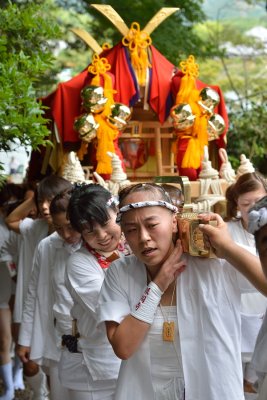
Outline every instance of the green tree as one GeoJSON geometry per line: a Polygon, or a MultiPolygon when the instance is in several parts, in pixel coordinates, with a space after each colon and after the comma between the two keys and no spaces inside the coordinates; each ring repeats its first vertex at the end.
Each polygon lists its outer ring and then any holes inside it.
{"type": "Polygon", "coordinates": [[[29,2],[18,4],[2,1],[0,12],[0,150],[8,152],[17,141],[23,146],[30,146],[35,149],[42,144],[48,144],[49,131],[46,126],[47,121],[43,116],[44,111],[37,99],[37,88],[40,78],[52,64],[53,58],[50,40],[54,39],[59,36],[59,28],[51,19],[46,5],[41,2],[29,2]]]}
{"type": "Polygon", "coordinates": [[[263,43],[259,40],[250,36],[246,35],[245,22],[241,18],[238,22],[232,23],[228,20],[224,21],[210,21],[197,27],[198,33],[207,41],[213,42],[213,46],[217,48],[217,57],[207,60],[202,60],[200,68],[200,78],[207,83],[214,84],[218,84],[222,89],[225,95],[229,113],[230,127],[227,134],[227,149],[229,157],[234,167],[238,166],[240,162],[240,155],[243,153],[250,158],[256,168],[266,174],[266,167],[267,141],[266,130],[267,126],[266,111],[266,104],[267,92],[266,90],[267,80],[265,72],[267,57],[263,43]]]}

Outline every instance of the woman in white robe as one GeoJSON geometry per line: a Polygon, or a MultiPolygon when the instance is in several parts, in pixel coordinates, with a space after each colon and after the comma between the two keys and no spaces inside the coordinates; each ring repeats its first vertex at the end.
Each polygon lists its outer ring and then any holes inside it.
{"type": "Polygon", "coordinates": [[[68,213],[71,223],[75,229],[81,233],[84,241],[82,248],[73,254],[68,261],[66,271],[66,284],[73,299],[74,305],[71,311],[72,316],[77,322],[77,327],[79,334],[75,350],[67,345],[65,351],[63,352],[59,368],[62,384],[69,388],[72,400],[113,400],[120,363],[107,339],[105,329],[97,327],[96,311],[99,293],[107,270],[112,260],[120,257],[124,250],[124,243],[121,239],[121,229],[116,223],[116,199],[105,189],[99,185],[92,184],[82,186],[74,191],[70,201],[68,213]],[[75,369],[72,363],[76,363],[75,369]]]}
{"type": "MultiPolygon", "coordinates": [[[[17,281],[15,297],[15,302],[13,316],[13,330],[16,331],[16,337],[21,322],[23,306],[27,293],[30,278],[32,270],[34,253],[37,246],[41,240],[53,232],[53,228],[49,208],[52,198],[63,190],[72,188],[71,183],[60,177],[53,175],[43,179],[38,185],[34,197],[33,195],[26,200],[13,211],[8,216],[5,221],[9,229],[20,234],[21,238],[17,269],[17,281]],[[37,209],[39,213],[35,220],[27,217],[33,209],[37,209]]],[[[46,377],[44,373],[34,361],[30,360],[23,365],[24,369],[24,375],[27,382],[30,386],[36,397],[45,400],[48,394],[46,377]]]]}
{"type": "Polygon", "coordinates": [[[58,377],[58,363],[61,353],[61,336],[71,334],[72,332],[72,319],[70,313],[73,302],[71,297],[65,285],[65,268],[68,257],[74,252],[80,248],[81,242],[81,235],[77,232],[73,230],[66,215],[68,203],[71,193],[67,191],[55,196],[50,205],[50,212],[56,232],[55,232],[40,242],[35,253],[33,268],[25,303],[23,308],[22,321],[20,328],[18,353],[23,362],[27,362],[29,358],[40,365],[48,368],[50,379],[50,396],[51,400],[55,400],[68,399],[68,392],[60,383],[58,377]]]}

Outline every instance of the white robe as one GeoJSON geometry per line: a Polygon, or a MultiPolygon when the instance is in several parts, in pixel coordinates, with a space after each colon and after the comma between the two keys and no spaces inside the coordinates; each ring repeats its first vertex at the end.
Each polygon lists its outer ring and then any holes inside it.
{"type": "Polygon", "coordinates": [[[59,362],[61,351],[61,336],[64,334],[71,334],[72,324],[72,319],[70,312],[73,305],[72,299],[65,285],[65,269],[67,260],[70,255],[80,247],[80,244],[73,246],[66,244],[62,238],[55,232],[40,242],[35,252],[32,272],[30,280],[27,294],[23,309],[22,320],[19,337],[19,344],[31,347],[30,358],[41,365],[48,365],[51,360],[59,362]]]}
{"type": "MultiPolygon", "coordinates": [[[[241,292],[255,290],[248,281],[227,262],[219,259],[214,260],[188,256],[184,256],[187,260],[187,268],[177,279],[177,310],[185,384],[186,400],[244,400],[240,342],[240,314],[241,292]]],[[[120,323],[134,308],[146,288],[147,277],[144,265],[133,256],[129,256],[124,259],[115,261],[109,269],[100,294],[98,320],[100,325],[105,321],[110,320],[120,323]]],[[[122,362],[115,396],[115,400],[133,400],[138,399],[153,400],[153,393],[150,370],[149,342],[145,339],[137,352],[127,360],[122,362]]]]}
{"type": "MultiPolygon", "coordinates": [[[[85,364],[90,374],[91,379],[96,383],[95,389],[100,390],[96,382],[102,380],[102,388],[114,387],[115,380],[117,378],[120,365],[120,361],[115,355],[112,348],[107,339],[105,327],[97,328],[96,311],[100,290],[105,277],[105,273],[96,259],[84,246],[69,258],[66,271],[66,284],[72,296],[74,303],[71,313],[73,318],[77,319],[77,325],[80,336],[78,344],[78,348],[82,353],[85,364]]],[[[93,385],[89,388],[94,390],[93,385]]]]}
{"type": "Polygon", "coordinates": [[[32,269],[33,258],[36,247],[40,241],[48,235],[48,225],[46,221],[41,219],[32,220],[31,218],[24,218],[20,223],[19,229],[20,227],[21,242],[19,252],[18,264],[17,269],[17,282],[16,289],[15,302],[13,314],[13,318],[14,322],[19,323],[21,322],[23,307],[27,292],[32,269]]]}

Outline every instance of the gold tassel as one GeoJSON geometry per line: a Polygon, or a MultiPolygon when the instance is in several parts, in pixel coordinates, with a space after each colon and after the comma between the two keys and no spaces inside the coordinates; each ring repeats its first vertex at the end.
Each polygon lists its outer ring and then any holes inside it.
{"type": "Polygon", "coordinates": [[[108,125],[106,118],[111,112],[111,106],[114,102],[113,94],[117,92],[112,89],[112,78],[107,72],[111,67],[106,58],[101,58],[95,54],[92,63],[88,68],[88,70],[91,74],[95,75],[91,81],[91,85],[101,86],[101,76],[104,81],[104,96],[108,99],[101,114],[94,114],[94,119],[99,125],[97,132],[97,148],[96,155],[97,165],[96,172],[100,174],[112,174],[112,169],[111,158],[107,154],[108,151],[113,153],[115,152],[114,141],[119,135],[119,131],[116,129],[108,125]]]}
{"type": "Polygon", "coordinates": [[[97,139],[98,139],[96,155],[97,165],[96,172],[100,174],[111,174],[112,170],[111,157],[107,156],[107,152],[115,153],[114,140],[118,137],[119,133],[118,129],[114,129],[110,126],[109,126],[103,113],[99,114],[96,114],[94,117],[96,121],[99,125],[97,132],[97,139]]]}
{"type": "Polygon", "coordinates": [[[140,31],[140,26],[137,22],[133,22],[129,31],[127,35],[123,37],[122,42],[123,45],[129,48],[131,60],[132,65],[136,72],[138,83],[141,86],[145,86],[146,82],[146,71],[148,67],[151,67],[148,57],[147,49],[152,43],[150,36],[144,31],[140,31]]]}
{"type": "MultiPolygon", "coordinates": [[[[180,62],[181,70],[184,75],[181,79],[180,87],[176,97],[176,104],[180,104],[184,103],[190,105],[192,110],[193,115],[195,115],[195,119],[186,151],[182,161],[182,168],[191,168],[198,169],[200,166],[204,151],[204,146],[208,144],[208,132],[207,134],[208,117],[203,111],[198,103],[199,97],[199,91],[196,87],[196,79],[199,75],[199,69],[198,64],[195,63],[195,59],[193,55],[190,55],[187,60],[180,62]]],[[[180,138],[184,138],[185,136],[179,135],[180,138]]],[[[188,138],[188,131],[186,135],[188,138]]]]}

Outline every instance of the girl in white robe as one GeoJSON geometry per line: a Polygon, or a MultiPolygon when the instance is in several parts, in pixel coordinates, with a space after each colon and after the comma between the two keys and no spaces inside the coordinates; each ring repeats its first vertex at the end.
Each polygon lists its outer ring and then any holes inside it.
{"type": "Polygon", "coordinates": [[[97,184],[83,185],[76,189],[71,197],[68,212],[72,226],[82,234],[84,243],[81,249],[74,253],[68,260],[66,271],[66,284],[71,294],[74,304],[71,313],[73,317],[77,322],[79,337],[75,346],[68,346],[68,337],[64,342],[66,346],[60,362],[60,377],[63,384],[69,388],[72,400],[113,400],[120,363],[107,339],[104,327],[97,329],[96,311],[99,293],[107,270],[112,260],[120,257],[125,249],[124,242],[121,238],[121,229],[116,223],[116,201],[106,189],[97,184]]]}
{"type": "MultiPolygon", "coordinates": [[[[32,269],[34,253],[37,246],[41,240],[53,232],[53,228],[49,208],[52,198],[63,190],[72,188],[70,182],[58,176],[53,175],[43,179],[37,186],[35,196],[31,196],[20,205],[12,212],[8,216],[5,221],[9,229],[21,235],[21,241],[18,260],[17,271],[17,281],[15,297],[15,302],[13,316],[13,327],[18,333],[19,325],[21,322],[23,306],[27,292],[32,269]],[[27,217],[36,207],[39,213],[38,217],[34,220],[27,217]]],[[[46,400],[48,393],[45,373],[40,369],[38,365],[30,360],[24,364],[24,375],[34,394],[36,400],[46,400]]]]}
{"type": "MultiPolygon", "coordinates": [[[[173,243],[173,236],[177,233],[176,208],[171,202],[169,197],[159,186],[151,184],[137,184],[123,190],[120,194],[120,208],[118,218],[127,241],[134,255],[114,262],[108,271],[99,297],[99,324],[106,323],[107,334],[115,352],[122,360],[115,396],[115,400],[132,400],[136,399],[157,400],[217,400],[244,400],[240,342],[240,313],[241,291],[253,291],[251,284],[225,260],[195,257],[182,253],[180,241],[173,243]]],[[[267,283],[257,258],[231,242],[223,221],[219,215],[201,216],[205,221],[213,217],[218,223],[218,228],[208,225],[200,225],[201,229],[209,234],[209,238],[218,256],[223,256],[248,277],[263,292],[267,293],[267,283]]]]}
{"type": "Polygon", "coordinates": [[[60,383],[58,377],[58,362],[60,358],[61,350],[61,336],[71,334],[72,330],[72,319],[70,313],[73,302],[71,297],[65,285],[65,268],[68,257],[75,251],[79,249],[81,244],[81,236],[77,231],[73,230],[67,217],[67,208],[71,192],[66,191],[55,196],[50,205],[50,212],[55,230],[55,232],[40,242],[35,253],[33,269],[23,310],[22,320],[18,342],[19,344],[17,351],[23,362],[27,362],[29,358],[40,365],[48,368],[50,380],[50,399],[55,400],[68,399],[68,392],[60,383]]]}

